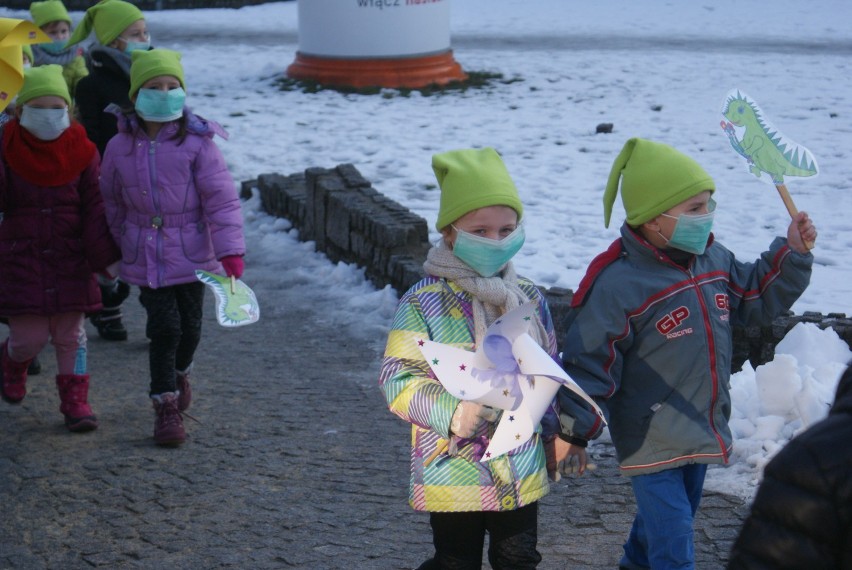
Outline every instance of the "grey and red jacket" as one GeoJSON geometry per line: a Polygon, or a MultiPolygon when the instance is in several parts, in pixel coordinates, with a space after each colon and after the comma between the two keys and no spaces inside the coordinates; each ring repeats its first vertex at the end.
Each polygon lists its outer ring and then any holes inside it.
{"type": "MultiPolygon", "coordinates": [[[[563,365],[568,374],[604,408],[622,472],[627,475],[647,474],[691,463],[728,463],[733,439],[728,425],[731,409],[729,388],[733,327],[767,324],[791,307],[808,285],[814,256],[793,251],[780,237],[753,263],[743,263],[711,236],[705,254],[693,256],[686,266],[679,265],[625,224],[619,239],[593,261],[574,296],[563,348],[563,365]]],[[[603,427],[595,415],[566,389],[559,392],[561,429],[567,437],[589,440],[600,436],[603,427]]]]}
{"type": "Polygon", "coordinates": [[[118,134],[110,140],[102,161],[100,187],[104,200],[110,230],[121,248],[122,258],[120,277],[129,284],[157,288],[197,281],[195,269],[221,273],[219,260],[226,256],[245,254],[245,246],[241,208],[237,191],[222,154],[212,139],[214,135],[227,136],[217,123],[205,120],[184,109],[186,137],[178,135],[179,121],[173,121],[164,125],[154,140],[150,140],[133,114],[125,115],[114,105],[111,110],[118,114],[118,134]]]}

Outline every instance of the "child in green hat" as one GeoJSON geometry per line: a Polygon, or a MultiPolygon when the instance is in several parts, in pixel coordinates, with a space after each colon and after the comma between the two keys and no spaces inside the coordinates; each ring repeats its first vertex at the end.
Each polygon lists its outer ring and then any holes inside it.
{"type": "MultiPolygon", "coordinates": [[[[694,568],[693,519],[698,508],[708,464],[728,464],[731,448],[729,379],[731,372],[733,326],[764,326],[791,307],[809,283],[813,257],[805,243],[816,239],[816,231],[807,214],[801,211],[789,225],[786,238],[778,237],[755,263],[742,263],[710,233],[715,212],[715,182],[697,162],[668,145],[638,138],[629,139],[613,164],[604,195],[604,219],[607,226],[619,185],[626,216],[619,239],[593,261],[573,298],[563,350],[563,365],[570,376],[608,412],[609,429],[623,474],[630,477],[637,504],[637,513],[620,562],[621,569],[694,568]]],[[[558,394],[563,438],[557,442],[557,458],[586,469],[586,442],[601,435],[602,427],[596,415],[564,388],[558,394]]]]}
{"type": "Polygon", "coordinates": [[[73,95],[80,79],[88,74],[84,57],[84,51],[82,47],[69,47],[68,43],[72,29],[72,21],[62,1],[58,0],[45,0],[30,4],[30,12],[33,22],[52,39],[53,43],[33,44],[34,65],[56,64],[63,67],[63,75],[69,87],[69,92],[73,95]]]}
{"type": "Polygon", "coordinates": [[[538,500],[549,491],[544,446],[551,446],[557,425],[555,413],[546,416],[547,431],[540,428],[527,443],[505,455],[484,462],[480,461],[500,415],[497,410],[452,396],[435,377],[416,343],[424,338],[473,350],[481,343],[488,326],[505,313],[522,304],[534,302],[538,308],[530,333],[546,352],[556,359],[554,328],[546,301],[532,282],[517,275],[511,260],[524,243],[524,228],[520,225],[523,209],[515,186],[499,154],[493,148],[456,150],[433,156],[432,166],[442,191],[436,227],[442,239],[430,250],[423,268],[427,276],[408,290],[400,300],[385,351],[379,383],[391,411],[412,425],[410,504],[415,510],[429,512],[436,554],[419,568],[480,568],[482,560],[482,546],[486,533],[490,535],[488,557],[494,568],[533,569],[541,559],[536,547],[538,500]]]}
{"type": "Polygon", "coordinates": [[[56,383],[61,401],[60,410],[70,431],[77,432],[95,429],[99,424],[87,400],[89,381],[85,359],[86,336],[83,325],[85,313],[100,309],[101,301],[94,273],[104,271],[119,259],[119,251],[108,230],[99,185],[99,155],[82,127],[70,118],[71,99],[60,65],[45,65],[26,70],[23,87],[18,94],[15,118],[3,127],[0,149],[0,210],[4,215],[0,229],[0,242],[11,245],[0,249],[0,314],[8,317],[9,335],[0,350],[0,371],[3,400],[14,405],[26,396],[27,367],[49,340],[55,348],[57,367],[56,383]]]}
{"type": "MultiPolygon", "coordinates": [[[[143,13],[133,4],[119,0],[102,0],[88,9],[69,41],[69,45],[75,45],[85,40],[94,32],[96,42],[87,51],[87,65],[90,73],[78,82],[75,94],[75,102],[79,117],[89,137],[97,146],[99,153],[103,156],[107,143],[117,132],[116,117],[104,110],[112,104],[128,108],[132,107],[129,99],[131,55],[134,51],[150,49],[150,39],[143,13]]],[[[129,293],[129,287],[120,280],[112,282],[101,279],[101,289],[104,300],[104,309],[90,318],[102,339],[113,341],[127,340],[127,330],[122,321],[121,304],[129,293]]]]}
{"type": "Polygon", "coordinates": [[[195,270],[213,271],[238,278],[242,275],[245,250],[240,201],[223,156],[212,139],[216,135],[227,136],[218,124],[201,118],[184,107],[186,92],[180,54],[167,49],[133,52],[128,95],[134,110],[111,106],[109,111],[117,114],[119,132],[108,144],[102,160],[101,185],[111,230],[123,253],[119,273],[122,280],[141,289],[139,298],[147,313],[146,334],[150,341],[150,375],[149,392],[155,412],[154,439],[157,445],[172,446],[184,443],[186,436],[181,413],[191,405],[190,376],[194,355],[201,338],[204,284],[197,279],[195,270]]]}

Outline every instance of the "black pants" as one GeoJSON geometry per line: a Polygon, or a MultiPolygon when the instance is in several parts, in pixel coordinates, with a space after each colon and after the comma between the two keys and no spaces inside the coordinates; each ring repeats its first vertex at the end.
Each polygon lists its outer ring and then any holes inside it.
{"type": "Polygon", "coordinates": [[[140,286],[140,301],[147,312],[146,334],[149,339],[150,391],[151,395],[176,391],[176,370],[184,370],[192,363],[195,351],[201,339],[202,314],[205,285],[200,281],[154,289],[140,286]]]}
{"type": "Polygon", "coordinates": [[[481,570],[482,556],[485,534],[489,534],[488,560],[494,570],[523,570],[535,568],[542,559],[537,550],[537,518],[538,502],[513,511],[493,512],[470,512],[430,513],[430,523],[433,530],[433,540],[436,551],[435,556],[421,565],[418,570],[481,570]]]}

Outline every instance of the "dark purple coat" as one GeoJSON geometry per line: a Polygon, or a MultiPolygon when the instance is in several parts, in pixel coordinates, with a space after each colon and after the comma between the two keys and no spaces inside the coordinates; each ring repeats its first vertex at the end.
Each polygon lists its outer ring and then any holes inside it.
{"type": "Polygon", "coordinates": [[[93,272],[101,270],[120,259],[120,252],[109,232],[99,187],[99,157],[96,152],[91,161],[79,176],[65,185],[46,187],[27,182],[10,169],[0,147],[0,210],[3,216],[0,226],[0,315],[5,316],[30,314],[46,316],[64,312],[93,312],[101,309],[101,297],[93,272]]]}

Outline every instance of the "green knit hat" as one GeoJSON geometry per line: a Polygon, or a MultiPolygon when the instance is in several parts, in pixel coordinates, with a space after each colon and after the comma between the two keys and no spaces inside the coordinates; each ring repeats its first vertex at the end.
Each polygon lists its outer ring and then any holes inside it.
{"type": "Polygon", "coordinates": [[[488,206],[503,205],[513,208],[521,219],[523,209],[517,190],[499,154],[492,148],[484,148],[480,150],[472,149],[456,150],[432,156],[432,167],[441,188],[440,206],[436,227],[439,231],[471,211],[488,206]]]}
{"type": "Polygon", "coordinates": [[[42,96],[58,96],[63,98],[70,107],[71,103],[71,99],[66,81],[64,79],[62,66],[53,64],[34,67],[26,70],[25,69],[23,86],[19,92],[17,101],[20,106],[35,98],[42,96]]]}
{"type": "Polygon", "coordinates": [[[121,35],[121,33],[136,21],[144,19],[142,12],[135,5],[119,0],[102,0],[87,10],[83,19],[73,33],[68,43],[69,47],[86,39],[93,29],[100,45],[108,45],[121,35]]]}
{"type": "Polygon", "coordinates": [[[631,138],[626,143],[613,164],[603,198],[605,227],[609,226],[613,204],[621,181],[621,197],[627,217],[626,222],[631,226],[639,226],[687,199],[706,190],[715,191],[715,184],[711,177],[696,161],[667,145],[639,138],[631,138]]]}
{"type": "Polygon", "coordinates": [[[41,27],[49,23],[57,21],[65,21],[71,25],[72,21],[65,6],[61,0],[45,0],[47,1],[33,2],[30,6],[30,12],[32,19],[36,26],[41,27]]]}
{"type": "Polygon", "coordinates": [[[180,82],[181,86],[186,90],[183,68],[180,62],[182,55],[178,52],[166,49],[153,49],[148,51],[142,50],[136,50],[131,53],[130,86],[128,95],[131,99],[146,81],[154,77],[167,75],[176,77],[180,82]]]}
{"type": "Polygon", "coordinates": [[[25,44],[21,46],[23,54],[27,56],[30,64],[33,65],[34,63],[34,55],[31,47],[29,44],[25,44]]]}

